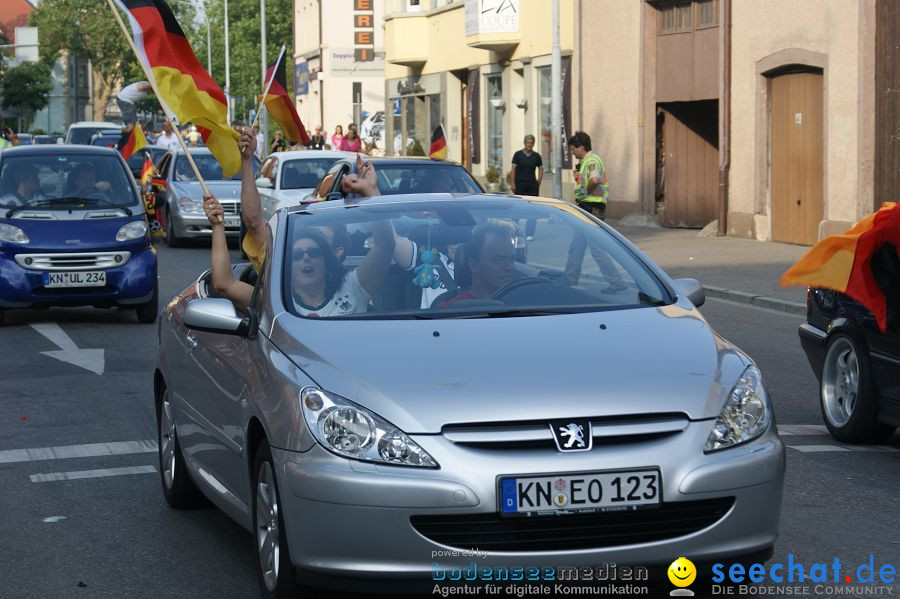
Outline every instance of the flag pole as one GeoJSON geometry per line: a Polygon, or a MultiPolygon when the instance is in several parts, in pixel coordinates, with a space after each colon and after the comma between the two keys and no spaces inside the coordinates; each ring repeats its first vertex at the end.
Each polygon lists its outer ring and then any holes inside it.
{"type": "Polygon", "coordinates": [[[286,50],[286,45],[282,44],[279,54],[273,69],[272,76],[265,85],[264,92],[261,99],[253,121],[251,125],[251,129],[256,126],[260,114],[264,103],[275,77],[275,75],[286,50]]]}
{"type": "MultiPolygon", "coordinates": [[[[134,42],[118,10],[112,0],[106,0],[111,9],[117,21],[137,60],[145,74],[157,98],[162,98],[157,88],[155,80],[152,73],[148,73],[144,64],[140,59],[140,55],[134,42]]],[[[171,114],[169,114],[169,108],[165,102],[159,102],[175,132],[182,149],[205,195],[212,195],[205,183],[193,158],[189,152],[177,126],[177,119],[171,114]]]]}

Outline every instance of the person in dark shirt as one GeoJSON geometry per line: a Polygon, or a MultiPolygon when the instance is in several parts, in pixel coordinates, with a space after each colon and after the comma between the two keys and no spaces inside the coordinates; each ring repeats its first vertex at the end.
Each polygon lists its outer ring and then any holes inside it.
{"type": "Polygon", "coordinates": [[[274,138],[271,144],[270,149],[271,152],[279,152],[287,150],[287,145],[286,141],[282,138],[282,134],[280,130],[276,130],[274,134],[274,138]]]}
{"type": "Polygon", "coordinates": [[[322,126],[320,125],[315,128],[315,132],[313,136],[311,136],[308,148],[314,150],[323,150],[325,145],[325,138],[322,132],[322,126]]]}
{"type": "MultiPolygon", "coordinates": [[[[512,160],[512,193],[520,195],[538,196],[543,175],[542,156],[534,151],[535,137],[530,134],[525,136],[523,149],[514,153],[512,160]]],[[[528,240],[533,239],[537,221],[529,219],[526,223],[526,236],[528,240]]]]}

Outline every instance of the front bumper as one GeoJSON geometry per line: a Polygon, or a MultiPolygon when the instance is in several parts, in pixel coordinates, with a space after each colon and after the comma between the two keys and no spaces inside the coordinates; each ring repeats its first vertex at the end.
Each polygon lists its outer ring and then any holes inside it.
{"type": "Polygon", "coordinates": [[[798,331],[802,347],[813,371],[818,380],[821,378],[826,350],[827,336],[826,332],[808,323],[804,323],[799,326],[798,331]]]}
{"type": "MultiPolygon", "coordinates": [[[[171,216],[172,223],[176,237],[190,239],[211,238],[212,232],[211,226],[206,216],[202,214],[189,214],[174,210],[171,216]]],[[[225,229],[227,236],[238,236],[240,231],[239,226],[226,226],[225,229]]]]}
{"type": "Polygon", "coordinates": [[[110,307],[120,305],[130,306],[150,301],[157,286],[157,253],[150,245],[133,251],[126,264],[114,268],[98,269],[106,271],[106,287],[46,288],[43,283],[43,271],[19,266],[11,256],[4,255],[0,262],[0,308],[23,308],[57,306],[83,306],[110,307]]]}
{"type": "Polygon", "coordinates": [[[289,546],[296,568],[331,576],[402,578],[430,578],[433,566],[468,566],[474,558],[435,557],[437,551],[485,549],[474,546],[449,547],[425,537],[410,523],[411,516],[497,514],[497,479],[498,475],[613,470],[658,466],[662,475],[664,504],[734,497],[733,505],[716,522],[688,535],[651,542],[575,550],[490,551],[474,560],[483,567],[548,567],[593,566],[609,563],[650,566],[670,564],[677,556],[687,556],[696,563],[747,555],[768,549],[776,541],[781,505],[785,463],[784,448],[772,425],[762,437],[745,445],[706,455],[701,451],[714,421],[695,422],[679,435],[640,444],[599,447],[590,452],[569,455],[541,450],[481,450],[457,446],[440,436],[418,435],[413,438],[441,464],[441,469],[428,471],[368,464],[337,457],[317,445],[303,453],[273,449],[289,546]]]}

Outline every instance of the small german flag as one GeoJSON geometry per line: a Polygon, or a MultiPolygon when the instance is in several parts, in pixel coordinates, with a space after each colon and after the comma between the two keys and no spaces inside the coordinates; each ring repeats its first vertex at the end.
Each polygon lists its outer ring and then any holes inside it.
{"type": "Polygon", "coordinates": [[[226,179],[240,171],[241,158],[237,143],[238,135],[228,124],[226,98],[220,87],[205,70],[196,57],[183,31],[165,0],[114,0],[129,19],[139,59],[167,115],[174,115],[180,123],[192,122],[196,125],[206,145],[217,159],[226,179]]]}
{"type": "Polygon", "coordinates": [[[121,137],[118,143],[117,148],[120,152],[126,161],[135,153],[148,145],[148,143],[140,124],[136,123],[133,127],[130,132],[124,132],[121,137]]]}
{"type": "Polygon", "coordinates": [[[264,102],[269,113],[278,124],[287,140],[308,145],[310,140],[309,136],[286,89],[285,61],[280,60],[268,67],[266,74],[266,84],[271,80],[271,85],[264,102]]]}
{"type": "Polygon", "coordinates": [[[147,154],[146,158],[142,166],[141,172],[141,176],[140,180],[142,185],[146,186],[149,183],[153,176],[155,169],[153,162],[149,154],[147,154]]]}
{"type": "Polygon", "coordinates": [[[447,158],[447,145],[443,127],[443,125],[439,125],[433,132],[429,152],[429,157],[433,159],[444,160],[447,158]]]}
{"type": "Polygon", "coordinates": [[[806,285],[834,290],[845,294],[860,303],[873,314],[881,331],[886,332],[888,314],[887,288],[894,289],[896,275],[888,276],[884,271],[896,268],[896,264],[900,263],[900,203],[885,202],[879,210],[863,219],[843,234],[828,236],[817,243],[783,275],[780,281],[782,286],[806,285]]]}

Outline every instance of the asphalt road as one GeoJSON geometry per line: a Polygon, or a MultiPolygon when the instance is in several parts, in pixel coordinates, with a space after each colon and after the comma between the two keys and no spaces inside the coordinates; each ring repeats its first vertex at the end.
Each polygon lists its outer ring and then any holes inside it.
{"type": "MultiPolygon", "coordinates": [[[[10,312],[0,332],[0,495],[4,512],[0,525],[0,598],[258,597],[252,537],[216,509],[177,512],[168,508],[161,493],[155,450],[155,418],[152,401],[152,368],[156,349],[155,326],[138,324],[132,312],[85,309],[56,309],[39,312],[10,312]],[[103,350],[102,362],[98,352],[79,352],[81,367],[44,353],[73,348],[103,350]]],[[[883,447],[843,448],[823,432],[817,401],[817,385],[797,341],[797,316],[711,299],[702,311],[720,334],[739,345],[758,362],[769,387],[788,450],[788,470],[781,521],[782,533],[772,561],[832,564],[836,556],[845,567],[867,563],[871,554],[876,568],[889,563],[900,570],[900,502],[897,491],[900,474],[900,434],[883,447]]],[[[184,249],[160,249],[161,295],[164,299],[191,282],[208,264],[208,245],[184,249]]],[[[895,580],[891,594],[900,596],[900,584],[895,580]]]]}

